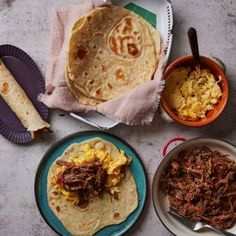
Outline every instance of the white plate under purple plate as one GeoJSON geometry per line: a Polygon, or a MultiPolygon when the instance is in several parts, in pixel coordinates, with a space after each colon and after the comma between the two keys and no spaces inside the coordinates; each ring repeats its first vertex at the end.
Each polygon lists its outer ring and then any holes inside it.
{"type": "MultiPolygon", "coordinates": [[[[43,119],[46,120],[48,116],[48,108],[43,104],[37,100],[38,94],[45,92],[45,83],[43,78],[37,66],[34,62],[30,56],[20,49],[14,46],[10,45],[0,45],[0,57],[3,62],[26,93],[29,98],[43,119]]],[[[21,123],[15,114],[0,96],[0,133],[4,137],[10,141],[14,143],[27,143],[33,140],[32,139],[31,135],[21,123]]]]}

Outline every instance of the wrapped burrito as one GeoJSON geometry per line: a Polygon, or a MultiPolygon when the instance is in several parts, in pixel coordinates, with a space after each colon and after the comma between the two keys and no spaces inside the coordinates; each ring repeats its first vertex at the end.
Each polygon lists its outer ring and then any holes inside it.
{"type": "Polygon", "coordinates": [[[10,72],[6,67],[1,59],[0,60],[0,94],[5,101],[16,115],[22,124],[27,130],[31,132],[31,134],[32,138],[36,138],[35,137],[36,132],[39,133],[49,129],[49,124],[42,119],[30,100],[29,99],[24,91],[14,78],[10,72]]]}

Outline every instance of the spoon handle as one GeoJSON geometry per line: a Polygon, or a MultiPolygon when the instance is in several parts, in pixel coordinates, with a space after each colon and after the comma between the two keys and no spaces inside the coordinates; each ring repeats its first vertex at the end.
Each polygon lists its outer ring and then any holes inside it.
{"type": "Polygon", "coordinates": [[[216,232],[217,232],[226,236],[235,236],[236,234],[232,233],[222,229],[218,229],[214,227],[210,227],[212,226],[208,227],[210,228],[216,232]]]}
{"type": "Polygon", "coordinates": [[[200,67],[200,58],[198,44],[197,33],[195,29],[195,28],[190,27],[192,28],[189,28],[188,32],[188,36],[191,49],[193,57],[195,67],[200,67]]]}

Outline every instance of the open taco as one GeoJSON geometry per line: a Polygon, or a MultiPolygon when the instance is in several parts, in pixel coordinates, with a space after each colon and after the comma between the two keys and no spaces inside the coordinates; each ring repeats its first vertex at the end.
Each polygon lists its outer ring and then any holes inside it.
{"type": "Polygon", "coordinates": [[[65,227],[72,235],[79,236],[92,235],[102,228],[106,226],[123,222],[138,206],[138,197],[136,185],[129,167],[132,158],[126,156],[123,151],[118,150],[113,144],[100,138],[95,138],[82,142],[73,144],[67,148],[63,154],[55,160],[50,169],[48,175],[48,202],[51,209],[65,227]]]}

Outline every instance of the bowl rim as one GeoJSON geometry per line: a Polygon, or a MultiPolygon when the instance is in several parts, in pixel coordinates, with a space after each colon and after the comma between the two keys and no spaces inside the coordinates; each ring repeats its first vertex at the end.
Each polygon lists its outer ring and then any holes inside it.
{"type": "MultiPolygon", "coordinates": [[[[164,90],[162,91],[161,98],[161,102],[165,112],[175,121],[183,125],[191,127],[199,127],[207,125],[215,121],[223,112],[225,108],[228,101],[229,91],[229,87],[227,77],[226,75],[219,65],[214,61],[210,58],[205,56],[200,56],[200,60],[206,61],[210,61],[210,62],[217,70],[221,72],[222,81],[224,82],[224,95],[222,100],[221,98],[222,107],[221,105],[220,109],[217,111],[218,112],[208,119],[203,120],[199,121],[193,121],[185,120],[176,115],[171,109],[164,98],[163,94],[164,90]]],[[[163,76],[163,80],[165,81],[167,76],[176,68],[185,62],[189,61],[193,58],[192,55],[185,55],[173,61],[166,69],[163,76]]],[[[211,69],[210,66],[209,69],[211,69]]]]}
{"type": "Polygon", "coordinates": [[[236,150],[236,145],[235,145],[228,141],[221,139],[209,137],[205,137],[201,136],[202,137],[199,137],[188,139],[179,144],[169,151],[167,152],[165,156],[162,156],[162,158],[156,169],[155,173],[152,180],[152,184],[151,186],[152,190],[151,194],[152,198],[152,202],[154,209],[155,212],[158,218],[161,222],[164,227],[171,233],[176,236],[178,235],[176,234],[170,230],[168,226],[165,224],[158,211],[154,200],[155,197],[154,196],[158,193],[154,191],[154,187],[157,183],[157,177],[156,177],[159,172],[162,171],[161,168],[162,163],[166,160],[167,156],[174,152],[177,148],[179,148],[183,145],[187,143],[204,140],[210,140],[214,142],[220,142],[224,144],[224,145],[228,145],[232,147],[232,148],[236,150]]]}

